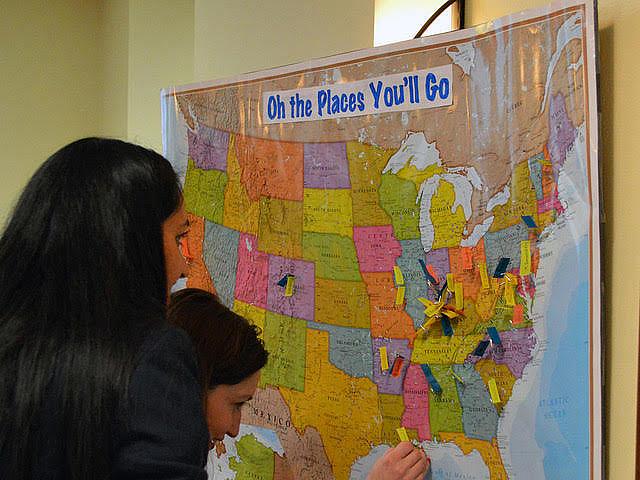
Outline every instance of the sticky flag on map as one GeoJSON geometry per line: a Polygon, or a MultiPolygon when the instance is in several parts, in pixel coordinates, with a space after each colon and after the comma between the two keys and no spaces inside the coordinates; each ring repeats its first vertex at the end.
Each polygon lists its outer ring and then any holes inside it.
{"type": "Polygon", "coordinates": [[[429,384],[431,389],[434,393],[438,394],[442,393],[442,389],[440,385],[433,375],[431,370],[428,364],[422,364],[421,367],[426,378],[429,384]]]}
{"type": "Polygon", "coordinates": [[[456,309],[460,310],[464,309],[463,283],[461,282],[456,282],[455,285],[455,305],[456,309]]]}
{"type": "Polygon", "coordinates": [[[516,304],[513,309],[513,313],[512,324],[515,325],[521,324],[524,320],[524,309],[523,305],[519,304],[516,304]]]}
{"type": "Polygon", "coordinates": [[[410,441],[407,433],[405,427],[400,427],[396,429],[398,436],[399,437],[401,441],[410,441]]]}
{"type": "Polygon", "coordinates": [[[401,374],[404,361],[404,357],[400,355],[395,358],[390,370],[391,376],[393,377],[397,377],[401,374]]]}
{"type": "Polygon", "coordinates": [[[287,273],[282,279],[278,281],[277,285],[281,287],[286,287],[287,281],[289,275],[287,273]]]}
{"type": "Polygon", "coordinates": [[[394,265],[393,267],[394,279],[396,286],[401,286],[405,284],[404,279],[402,272],[398,266],[394,265]]]}
{"type": "Polygon", "coordinates": [[[452,337],[454,332],[453,331],[450,320],[447,316],[443,316],[441,319],[441,323],[443,334],[448,337],[452,337]]]}
{"type": "Polygon", "coordinates": [[[381,372],[386,373],[389,369],[388,356],[386,347],[382,346],[383,347],[379,347],[380,364],[381,372]]]}
{"type": "Polygon", "coordinates": [[[294,290],[295,280],[295,276],[291,275],[289,275],[286,282],[284,295],[285,297],[289,297],[293,296],[294,290]]]}
{"type": "Polygon", "coordinates": [[[530,240],[524,240],[520,242],[521,257],[520,264],[520,276],[526,276],[531,274],[531,259],[530,240]]]}
{"type": "Polygon", "coordinates": [[[488,333],[494,345],[500,345],[501,343],[501,339],[497,330],[495,327],[488,327],[487,329],[487,333],[488,333]]]}
{"type": "Polygon", "coordinates": [[[537,228],[537,226],[532,216],[521,216],[522,219],[528,228],[537,228]]]}
{"type": "Polygon", "coordinates": [[[494,273],[494,278],[502,278],[507,270],[507,268],[510,262],[510,258],[504,257],[499,260],[494,273]]]}
{"type": "Polygon", "coordinates": [[[426,281],[433,284],[437,284],[438,282],[437,278],[430,269],[430,265],[429,264],[428,268],[423,259],[418,260],[421,266],[423,272],[425,276],[426,281]]]}
{"type": "Polygon", "coordinates": [[[402,285],[397,287],[397,289],[395,303],[396,306],[400,306],[404,304],[405,292],[405,287],[406,286],[402,285]]]}
{"type": "Polygon", "coordinates": [[[439,280],[434,268],[430,263],[426,268],[431,277],[433,278],[436,284],[439,283],[439,280]]]}
{"type": "Polygon", "coordinates": [[[463,379],[457,374],[456,373],[455,371],[451,370],[451,373],[455,380],[457,380],[460,384],[464,385],[465,383],[463,379]]]}
{"type": "Polygon", "coordinates": [[[482,357],[488,347],[490,342],[485,340],[481,341],[480,341],[473,354],[475,356],[482,357]]]}
{"type": "Polygon", "coordinates": [[[440,301],[442,300],[445,293],[446,293],[447,287],[447,282],[444,282],[442,287],[441,288],[438,293],[438,300],[440,301]]]}
{"type": "Polygon", "coordinates": [[[505,302],[507,306],[515,306],[515,289],[514,284],[510,282],[506,282],[504,287],[504,296],[505,302]]]}
{"type": "Polygon", "coordinates": [[[494,378],[490,378],[488,384],[489,382],[489,389],[492,402],[492,403],[497,404],[501,403],[501,401],[496,382],[494,378]]]}
{"type": "Polygon", "coordinates": [[[457,317],[461,315],[459,312],[453,309],[449,306],[444,306],[441,312],[449,318],[452,319],[457,317]]]}
{"type": "Polygon", "coordinates": [[[446,276],[446,281],[447,279],[446,285],[447,283],[447,289],[452,292],[454,292],[455,288],[455,281],[454,276],[452,273],[448,273],[446,276]]]}
{"type": "Polygon", "coordinates": [[[479,264],[479,271],[481,279],[482,288],[485,289],[489,289],[490,287],[489,278],[486,263],[483,262],[479,264]]]}

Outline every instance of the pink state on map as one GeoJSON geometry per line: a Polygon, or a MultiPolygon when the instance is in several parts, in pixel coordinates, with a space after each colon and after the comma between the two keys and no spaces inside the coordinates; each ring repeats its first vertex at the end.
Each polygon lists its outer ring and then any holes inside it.
{"type": "Polygon", "coordinates": [[[214,170],[226,171],[229,139],[229,133],[211,128],[203,125],[198,125],[196,132],[187,131],[189,156],[193,159],[196,167],[202,169],[207,170],[216,169],[214,170]]]}
{"type": "Polygon", "coordinates": [[[508,331],[500,331],[501,346],[489,346],[481,358],[470,354],[464,362],[474,364],[483,359],[491,359],[497,364],[502,364],[507,366],[516,379],[520,379],[527,364],[531,362],[533,350],[537,342],[533,328],[525,328],[508,331]]]}
{"type": "Polygon", "coordinates": [[[408,428],[417,429],[419,441],[430,440],[431,436],[429,416],[429,385],[420,366],[416,364],[411,364],[408,368],[406,374],[403,387],[403,401],[405,409],[402,416],[401,425],[408,428]]]}
{"type": "Polygon", "coordinates": [[[358,227],[354,227],[353,235],[359,266],[361,272],[385,272],[392,271],[398,257],[402,256],[402,247],[400,243],[393,235],[393,227],[389,224],[384,226],[358,227]]]}
{"type": "Polygon", "coordinates": [[[304,188],[333,189],[350,189],[351,185],[349,177],[348,161],[346,153],[346,143],[304,143],[304,188]]]}
{"type": "Polygon", "coordinates": [[[315,266],[313,262],[297,260],[273,255],[269,255],[269,264],[267,306],[268,310],[285,315],[312,321],[314,320],[315,300],[315,266]],[[294,294],[289,297],[285,297],[285,288],[277,284],[287,275],[294,275],[294,294]]]}
{"type": "Polygon", "coordinates": [[[235,298],[241,301],[267,309],[267,286],[268,278],[269,258],[268,254],[258,251],[258,243],[256,237],[252,235],[241,233],[239,238],[238,251],[238,258],[235,291],[235,298]]]}
{"type": "Polygon", "coordinates": [[[377,337],[373,339],[373,380],[378,387],[378,392],[382,394],[391,394],[402,395],[402,387],[405,375],[410,362],[411,354],[411,349],[409,348],[407,339],[393,339],[377,337]],[[389,371],[381,372],[380,353],[379,349],[386,346],[389,367],[393,366],[394,359],[399,355],[404,358],[401,374],[394,378],[389,371]]]}

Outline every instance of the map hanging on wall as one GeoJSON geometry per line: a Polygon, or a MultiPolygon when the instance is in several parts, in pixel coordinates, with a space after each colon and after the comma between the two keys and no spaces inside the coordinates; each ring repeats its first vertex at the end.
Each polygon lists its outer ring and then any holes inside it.
{"type": "Polygon", "coordinates": [[[167,89],[162,94],[165,153],[183,180],[184,198],[191,217],[189,286],[215,290],[225,304],[259,326],[270,357],[254,399],[244,407],[241,433],[211,453],[208,469],[214,479],[364,479],[375,460],[398,441],[399,426],[432,458],[432,479],[601,479],[600,276],[595,32],[593,4],[571,1],[507,17],[474,28],[207,83],[167,89]]]}

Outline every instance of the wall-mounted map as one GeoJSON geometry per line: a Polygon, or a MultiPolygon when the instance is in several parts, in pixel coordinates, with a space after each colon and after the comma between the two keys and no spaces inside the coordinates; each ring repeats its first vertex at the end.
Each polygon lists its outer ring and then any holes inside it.
{"type": "Polygon", "coordinates": [[[184,181],[184,198],[192,219],[190,250],[195,257],[187,284],[216,291],[224,303],[260,326],[270,356],[256,396],[244,410],[240,436],[224,440],[224,451],[212,452],[209,468],[215,479],[360,479],[385,450],[399,442],[396,429],[402,426],[432,459],[432,479],[601,479],[600,283],[597,125],[593,5],[567,2],[502,19],[471,29],[261,72],[233,79],[164,90],[163,99],[165,152],[184,181]]]}

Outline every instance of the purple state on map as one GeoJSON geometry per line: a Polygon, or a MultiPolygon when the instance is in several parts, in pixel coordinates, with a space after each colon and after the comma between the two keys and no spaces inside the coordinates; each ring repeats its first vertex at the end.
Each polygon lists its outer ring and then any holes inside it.
{"type": "Polygon", "coordinates": [[[207,170],[216,169],[214,170],[226,171],[229,139],[229,133],[211,128],[203,125],[198,125],[196,132],[187,130],[189,155],[193,160],[197,168],[207,170]]]}
{"type": "Polygon", "coordinates": [[[347,156],[345,143],[304,143],[304,188],[331,189],[347,189],[351,188],[347,156]]]}
{"type": "Polygon", "coordinates": [[[532,352],[536,344],[536,337],[533,328],[523,328],[518,330],[504,331],[500,331],[501,344],[491,346],[487,349],[482,357],[470,355],[466,361],[471,364],[475,364],[482,359],[491,359],[497,364],[503,364],[507,366],[516,379],[521,379],[524,368],[532,359],[532,352]]]}
{"type": "MultiPolygon", "coordinates": [[[[450,272],[449,248],[441,248],[439,249],[431,250],[426,254],[425,263],[427,266],[431,265],[438,278],[439,284],[442,285],[446,278],[446,274],[450,272]]],[[[437,301],[437,296],[431,287],[427,292],[426,298],[432,301],[437,301]]]]}
{"type": "Polygon", "coordinates": [[[561,93],[551,97],[549,109],[549,131],[548,148],[551,160],[553,166],[554,176],[557,182],[559,172],[564,164],[567,152],[570,146],[574,143],[576,136],[576,131],[568,116],[566,109],[565,100],[561,93]]]}
{"type": "Polygon", "coordinates": [[[403,380],[410,362],[411,354],[411,350],[408,345],[408,340],[404,339],[373,338],[373,380],[378,387],[378,392],[382,394],[391,394],[402,395],[403,380]],[[389,367],[392,367],[395,359],[398,355],[404,357],[401,374],[394,378],[387,369],[384,373],[381,371],[380,356],[380,347],[386,347],[388,359],[389,367]]]}
{"type": "Polygon", "coordinates": [[[285,315],[312,321],[314,320],[315,296],[315,266],[312,262],[290,259],[283,257],[271,255],[269,259],[267,306],[268,310],[285,315]],[[285,296],[285,287],[277,285],[285,275],[294,275],[294,294],[289,297],[285,296]]]}

